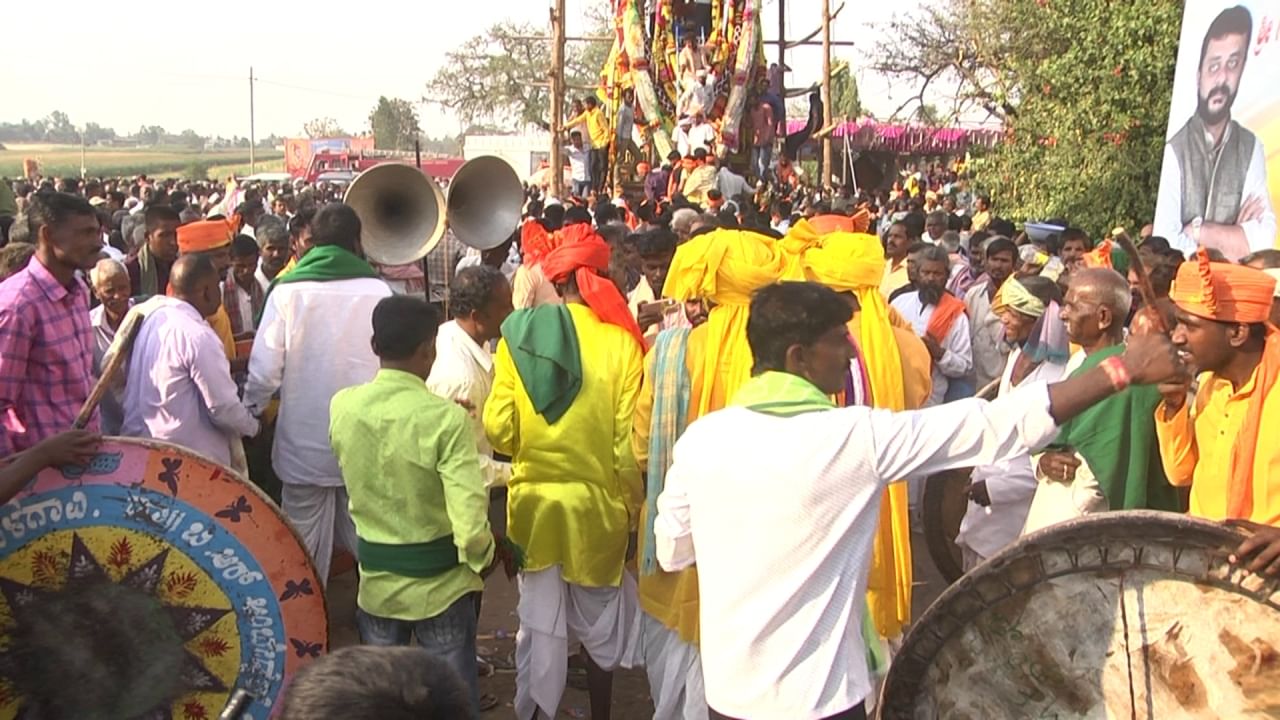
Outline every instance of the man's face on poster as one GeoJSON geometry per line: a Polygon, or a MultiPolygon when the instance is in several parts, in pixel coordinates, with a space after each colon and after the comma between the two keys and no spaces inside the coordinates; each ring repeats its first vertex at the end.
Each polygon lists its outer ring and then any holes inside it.
{"type": "Polygon", "coordinates": [[[1221,122],[1229,117],[1231,107],[1237,94],[1247,55],[1248,37],[1240,34],[1228,34],[1218,38],[1213,38],[1208,41],[1198,75],[1198,103],[1197,112],[1206,124],[1213,125],[1221,122]]]}

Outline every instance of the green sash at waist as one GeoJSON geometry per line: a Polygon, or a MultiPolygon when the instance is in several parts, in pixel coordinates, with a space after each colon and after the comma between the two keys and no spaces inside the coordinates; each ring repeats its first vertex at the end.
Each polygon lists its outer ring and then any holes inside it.
{"type": "Polygon", "coordinates": [[[460,565],[457,548],[454,543],[454,536],[450,534],[425,543],[397,544],[374,543],[358,537],[358,560],[362,571],[385,572],[405,577],[418,578],[431,578],[442,574],[460,565]]]}

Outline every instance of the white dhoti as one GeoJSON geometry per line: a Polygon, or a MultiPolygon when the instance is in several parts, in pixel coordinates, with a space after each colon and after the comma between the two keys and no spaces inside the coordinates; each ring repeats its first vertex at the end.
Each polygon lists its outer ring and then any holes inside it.
{"type": "Polygon", "coordinates": [[[642,610],[637,615],[633,628],[631,646],[623,665],[630,668],[645,667],[654,706],[654,720],[707,720],[708,714],[700,655],[697,647],[682,640],[679,634],[642,610]]]}
{"type": "Polygon", "coordinates": [[[520,594],[517,609],[520,624],[516,639],[516,695],[514,704],[517,717],[523,720],[535,717],[555,719],[566,684],[570,643],[580,642],[593,661],[606,672],[619,668],[627,653],[629,636],[639,608],[635,580],[624,570],[620,587],[590,588],[567,583],[563,580],[559,565],[539,571],[521,573],[518,583],[520,594]]]}
{"type": "Polygon", "coordinates": [[[347,492],[342,486],[330,487],[284,483],[282,487],[282,509],[297,531],[314,563],[321,582],[327,585],[335,542],[356,555],[357,541],[356,531],[349,513],[347,492]]]}

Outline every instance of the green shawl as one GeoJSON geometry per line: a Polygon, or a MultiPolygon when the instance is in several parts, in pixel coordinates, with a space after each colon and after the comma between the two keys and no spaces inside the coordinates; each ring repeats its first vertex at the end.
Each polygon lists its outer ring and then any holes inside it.
{"type": "Polygon", "coordinates": [[[575,326],[569,309],[563,305],[543,305],[537,307],[514,311],[502,324],[502,334],[524,387],[536,412],[543,416],[548,424],[553,424],[560,419],[572,404],[581,388],[583,374],[580,348],[575,326]]]}
{"type": "MultiPolygon", "coordinates": [[[[1158,388],[1152,385],[1140,386],[1135,385],[1096,404],[1062,426],[1055,445],[1072,448],[1082,456],[1094,474],[1111,510],[1148,509],[1181,512],[1179,495],[1167,480],[1159,453],[1155,427],[1155,409],[1162,399],[1158,388]]],[[[1097,366],[1105,359],[1123,353],[1124,345],[1115,345],[1088,355],[1071,377],[1079,375],[1097,366]]]]}
{"type": "Polygon", "coordinates": [[[665,486],[665,475],[672,463],[672,451],[677,440],[686,428],[690,395],[690,380],[686,362],[689,328],[678,328],[664,331],[659,334],[652,350],[652,378],[653,402],[646,477],[646,518],[642,558],[640,568],[643,575],[653,575],[658,569],[654,528],[657,512],[657,500],[665,486]]]}
{"type": "Polygon", "coordinates": [[[729,403],[733,406],[745,407],[756,412],[783,417],[788,417],[810,412],[835,409],[832,399],[806,379],[786,372],[768,371],[752,378],[742,385],[729,403]]]}
{"type": "MultiPolygon", "coordinates": [[[[376,269],[364,259],[345,249],[335,245],[319,245],[310,249],[289,272],[278,274],[271,282],[264,296],[263,308],[266,300],[277,285],[305,281],[329,281],[360,278],[376,278],[381,277],[376,269]]],[[[260,310],[255,319],[255,325],[260,324],[262,312],[260,310]]]]}

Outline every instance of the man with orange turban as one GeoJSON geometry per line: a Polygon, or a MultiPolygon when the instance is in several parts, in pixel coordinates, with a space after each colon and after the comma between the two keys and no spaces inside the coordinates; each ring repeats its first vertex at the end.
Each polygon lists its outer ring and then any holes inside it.
{"type": "Polygon", "coordinates": [[[1190,486],[1190,514],[1245,525],[1257,534],[1254,544],[1238,553],[1243,556],[1256,547],[1272,544],[1257,557],[1257,569],[1280,573],[1280,444],[1273,441],[1280,436],[1280,391],[1275,383],[1280,373],[1280,332],[1268,322],[1276,280],[1257,269],[1211,261],[1203,248],[1195,261],[1181,264],[1169,295],[1176,308],[1176,323],[1172,336],[1174,344],[1190,355],[1199,372],[1199,387],[1189,408],[1188,381],[1160,386],[1165,400],[1156,410],[1156,426],[1164,467],[1173,486],[1190,486]]]}
{"type": "MultiPolygon", "coordinates": [[[[213,219],[189,223],[178,228],[177,235],[179,256],[197,254],[206,256],[211,260],[220,279],[225,280],[231,265],[231,247],[236,222],[224,219],[213,219]]],[[[228,359],[232,361],[236,360],[235,340],[231,321],[224,306],[219,304],[217,311],[206,319],[213,328],[221,343],[228,359]]]]}
{"type": "Polygon", "coordinates": [[[727,406],[732,395],[750,378],[753,359],[745,337],[751,294],[784,278],[787,256],[778,242],[767,236],[744,230],[719,229],[696,237],[678,247],[671,263],[662,295],[684,303],[700,300],[713,304],[706,322],[692,329],[679,328],[662,331],[645,361],[645,378],[636,407],[632,440],[635,455],[646,474],[646,494],[639,539],[640,569],[639,588],[641,608],[639,637],[627,665],[646,668],[656,718],[705,719],[707,715],[699,652],[698,584],[696,567],[668,574],[658,566],[655,553],[654,524],[657,497],[661,493],[676,441],[694,419],[727,406]]]}
{"type": "Polygon", "coordinates": [[[630,429],[641,381],[643,338],[619,290],[607,277],[612,249],[598,234],[584,231],[545,254],[539,264],[565,302],[514,311],[504,323],[494,362],[495,381],[483,413],[485,429],[495,451],[511,456],[513,472],[508,487],[508,529],[510,537],[527,552],[519,583],[515,710],[518,718],[556,717],[565,685],[570,641],[581,641],[588,659],[588,682],[593,717],[608,717],[613,672],[621,663],[636,612],[635,584],[624,568],[630,533],[638,521],[643,489],[630,442],[630,429]]]}

